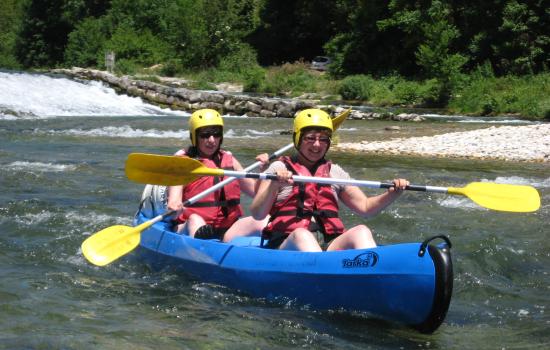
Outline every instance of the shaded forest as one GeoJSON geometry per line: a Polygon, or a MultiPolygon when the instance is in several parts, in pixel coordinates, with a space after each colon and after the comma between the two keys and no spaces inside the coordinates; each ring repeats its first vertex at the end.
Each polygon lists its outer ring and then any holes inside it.
{"type": "Polygon", "coordinates": [[[192,70],[219,69],[243,74],[251,79],[261,73],[261,68],[300,61],[307,62],[319,54],[332,57],[329,74],[332,79],[341,79],[352,76],[374,79],[398,77],[414,81],[428,81],[435,94],[430,100],[436,104],[446,104],[465,75],[482,73],[488,77],[529,76],[548,73],[550,45],[550,8],[546,0],[490,0],[484,1],[460,0],[339,0],[333,1],[305,0],[0,0],[0,68],[25,69],[74,66],[104,68],[104,56],[107,51],[116,52],[118,72],[127,73],[143,67],[162,65],[164,74],[173,75],[192,70]]]}

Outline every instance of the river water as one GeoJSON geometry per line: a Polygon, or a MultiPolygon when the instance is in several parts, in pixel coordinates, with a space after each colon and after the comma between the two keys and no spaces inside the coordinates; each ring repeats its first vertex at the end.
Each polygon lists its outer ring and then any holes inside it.
{"type": "MultiPolygon", "coordinates": [[[[124,161],[130,152],[169,154],[188,144],[187,113],[163,110],[133,98],[115,95],[114,91],[98,83],[83,84],[48,76],[0,72],[0,349],[187,349],[242,348],[449,349],[479,348],[500,349],[545,349],[550,347],[550,255],[549,230],[550,208],[550,173],[548,165],[499,162],[388,157],[333,152],[329,155],[358,179],[382,181],[399,176],[408,178],[413,184],[461,187],[474,180],[533,185],[542,194],[542,208],[534,213],[505,213],[482,209],[463,197],[408,192],[384,212],[368,222],[343,210],[345,224],[368,223],[380,244],[419,241],[436,234],[447,234],[453,242],[454,293],[446,320],[433,335],[424,335],[397,325],[339,312],[320,312],[290,303],[283,305],[249,297],[217,285],[205,284],[185,276],[153,272],[131,256],[101,268],[88,264],[81,254],[80,243],[98,230],[117,224],[130,225],[144,186],[128,181],[124,175],[124,161]]],[[[291,119],[226,118],[224,146],[232,151],[244,165],[252,163],[257,152],[273,152],[290,142],[290,136],[280,133],[291,129],[291,119]]],[[[425,123],[401,123],[399,132],[384,129],[396,122],[346,121],[339,132],[339,139],[349,141],[424,135],[478,128],[494,124],[466,122],[466,118],[435,118],[425,123]]],[[[509,119],[498,123],[518,123],[509,119]]]]}

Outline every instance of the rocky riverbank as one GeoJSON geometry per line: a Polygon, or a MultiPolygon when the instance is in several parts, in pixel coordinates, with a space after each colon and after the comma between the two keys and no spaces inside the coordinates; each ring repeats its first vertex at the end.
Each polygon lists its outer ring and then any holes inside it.
{"type": "MultiPolygon", "coordinates": [[[[334,115],[342,112],[345,108],[328,105],[318,105],[316,100],[257,97],[220,91],[199,91],[177,86],[177,82],[173,79],[160,83],[142,80],[127,76],[117,76],[105,71],[74,67],[70,69],[56,69],[51,72],[77,79],[102,81],[121,93],[142,98],[149,103],[167,107],[172,109],[190,112],[203,108],[213,108],[224,114],[237,115],[246,115],[250,117],[261,117],[272,118],[276,117],[293,118],[297,111],[308,108],[321,108],[334,115]]],[[[349,119],[386,119],[398,121],[424,121],[423,117],[416,114],[395,114],[388,112],[383,113],[371,112],[363,112],[354,110],[350,115],[349,119]]]]}
{"type": "Polygon", "coordinates": [[[488,159],[512,161],[545,162],[550,162],[550,123],[525,126],[503,126],[497,127],[493,126],[488,128],[464,132],[457,132],[427,137],[400,138],[388,141],[384,141],[352,143],[341,143],[335,146],[341,150],[356,151],[364,153],[393,154],[405,154],[419,156],[476,159],[488,159]]]}
{"type": "MultiPolygon", "coordinates": [[[[397,139],[386,141],[351,143],[341,143],[335,146],[340,150],[387,154],[406,154],[419,156],[506,160],[511,161],[550,162],[550,123],[526,126],[513,126],[491,127],[474,131],[450,133],[428,137],[417,137],[397,139]]],[[[308,108],[321,108],[334,115],[342,112],[344,108],[337,106],[318,105],[318,101],[313,100],[258,97],[228,93],[221,91],[197,91],[171,84],[146,81],[127,76],[119,77],[104,71],[80,68],[58,69],[52,72],[77,79],[102,81],[121,93],[142,98],[150,103],[190,112],[203,108],[212,108],[226,114],[273,118],[277,117],[292,118],[298,110],[308,108]]],[[[423,117],[416,114],[400,114],[353,111],[348,118],[353,119],[385,119],[399,121],[424,121],[423,117]]]]}

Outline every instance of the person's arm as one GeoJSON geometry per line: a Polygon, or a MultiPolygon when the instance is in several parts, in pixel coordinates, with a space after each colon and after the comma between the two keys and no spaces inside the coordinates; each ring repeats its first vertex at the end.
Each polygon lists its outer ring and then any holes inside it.
{"type": "MultiPolygon", "coordinates": [[[[183,185],[177,185],[175,186],[167,186],[167,193],[168,196],[167,201],[167,210],[175,210],[177,211],[183,209],[182,194],[183,196],[183,185]]],[[[186,157],[186,151],[183,149],[181,149],[175,153],[174,152],[174,156],[186,157]]]]}
{"type": "Polygon", "coordinates": [[[183,209],[182,194],[183,190],[183,186],[179,185],[180,186],[169,186],[168,189],[168,197],[167,206],[168,210],[179,210],[183,209]]]}
{"type": "Polygon", "coordinates": [[[281,186],[290,182],[293,180],[289,180],[293,174],[287,170],[283,163],[276,161],[267,170],[268,173],[275,173],[279,176],[279,181],[271,180],[264,180],[260,181],[256,194],[249,209],[255,220],[263,220],[269,213],[276,199],[281,186]]]}
{"type": "MultiPolygon", "coordinates": [[[[248,195],[248,196],[253,197],[257,190],[259,185],[259,181],[255,179],[249,178],[243,178],[238,180],[240,183],[241,191],[248,195]]],[[[269,156],[266,152],[257,156],[256,155],[256,160],[262,162],[262,164],[260,167],[260,172],[264,170],[269,161],[269,156]]],[[[234,161],[233,166],[236,171],[240,171],[245,170],[235,157],[233,157],[234,161]]]]}
{"type": "Polygon", "coordinates": [[[394,179],[393,182],[396,186],[389,189],[385,192],[379,195],[367,197],[359,187],[349,185],[344,187],[344,188],[340,194],[340,198],[344,204],[354,212],[366,218],[375,216],[388,206],[400,196],[405,188],[410,183],[404,179],[394,179]]]}

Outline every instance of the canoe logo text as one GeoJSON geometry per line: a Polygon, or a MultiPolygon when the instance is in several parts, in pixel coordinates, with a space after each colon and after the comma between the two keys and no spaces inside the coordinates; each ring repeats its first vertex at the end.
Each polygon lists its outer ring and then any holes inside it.
{"type": "Polygon", "coordinates": [[[378,253],[373,252],[367,252],[359,255],[352,259],[342,259],[343,268],[360,268],[371,267],[375,266],[379,259],[378,253]]]}

